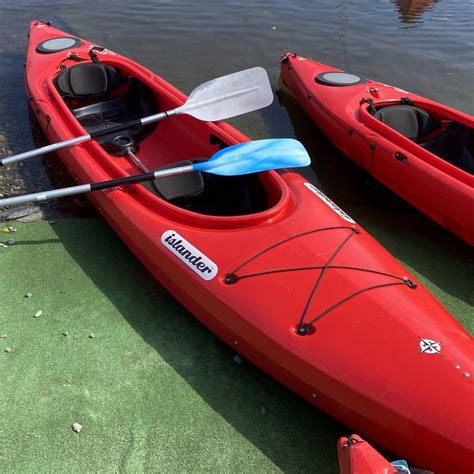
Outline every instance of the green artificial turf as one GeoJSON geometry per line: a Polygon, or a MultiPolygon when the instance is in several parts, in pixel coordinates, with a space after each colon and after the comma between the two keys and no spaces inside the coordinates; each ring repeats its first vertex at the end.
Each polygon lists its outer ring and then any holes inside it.
{"type": "MultiPolygon", "coordinates": [[[[178,304],[150,275],[104,222],[92,218],[16,225],[15,245],[0,249],[0,334],[7,334],[0,341],[0,472],[271,472],[275,471],[328,473],[337,472],[336,440],[348,430],[315,409],[248,364],[238,365],[233,360],[234,353],[217,339],[178,304]],[[80,433],[74,433],[70,426],[77,421],[84,426],[80,433]],[[33,318],[38,309],[44,311],[41,317],[33,318]],[[8,345],[13,352],[3,352],[8,345]]],[[[0,234],[2,241],[12,235],[0,234]]]]}
{"type": "MultiPolygon", "coordinates": [[[[248,364],[238,365],[233,360],[234,354],[179,305],[149,274],[103,221],[93,219],[65,219],[54,223],[15,224],[19,231],[12,235],[2,234],[1,241],[13,236],[18,243],[7,248],[0,248],[0,333],[8,337],[0,339],[0,464],[4,472],[275,472],[337,473],[336,442],[339,436],[349,434],[350,430],[318,411],[248,364]],[[84,426],[80,433],[74,433],[70,426],[77,421],[84,426]],[[41,317],[33,318],[38,310],[44,311],[41,317]],[[13,352],[3,352],[9,345],[13,352]]],[[[472,333],[474,259],[471,250],[456,239],[441,244],[410,227],[410,217],[405,218],[402,231],[391,217],[376,210],[359,212],[355,206],[350,212],[416,275],[472,333]]]]}

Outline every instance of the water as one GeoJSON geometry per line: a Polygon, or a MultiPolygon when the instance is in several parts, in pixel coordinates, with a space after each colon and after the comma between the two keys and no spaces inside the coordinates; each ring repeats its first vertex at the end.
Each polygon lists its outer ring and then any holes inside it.
{"type": "MultiPolygon", "coordinates": [[[[279,90],[279,54],[288,50],[352,72],[400,87],[470,113],[474,115],[474,0],[323,0],[311,2],[301,0],[253,1],[210,1],[193,2],[189,0],[54,1],[47,4],[42,0],[18,0],[14,3],[0,0],[0,146],[17,153],[34,147],[37,128],[31,129],[23,82],[23,66],[28,22],[33,19],[51,20],[55,26],[128,56],[158,73],[188,94],[196,85],[215,77],[256,65],[266,67],[275,91],[279,90]]],[[[419,274],[431,288],[440,288],[448,297],[444,303],[455,313],[458,304],[473,304],[471,280],[474,273],[474,257],[471,249],[376,183],[341,154],[317,130],[291,98],[282,91],[278,94],[287,107],[282,107],[276,99],[270,108],[229,121],[254,139],[274,137],[298,137],[310,151],[318,182],[333,199],[365,226],[397,257],[419,274]]],[[[33,160],[11,168],[11,181],[22,191],[48,187],[52,172],[45,173],[41,160],[33,160]]]]}
{"type": "MultiPolygon", "coordinates": [[[[15,153],[29,149],[39,140],[33,142],[23,84],[23,66],[28,23],[33,19],[51,20],[55,26],[124,54],[145,65],[188,93],[197,85],[214,77],[256,65],[267,68],[274,90],[278,90],[279,54],[289,50],[358,74],[398,86],[470,113],[474,113],[474,1],[398,0],[349,0],[308,2],[301,0],[257,1],[253,2],[235,1],[146,0],[98,1],[56,0],[47,4],[38,0],[19,0],[13,4],[1,0],[0,46],[0,144],[15,153]]],[[[366,218],[359,205],[366,203],[369,212],[374,200],[398,204],[398,209],[408,210],[391,195],[374,195],[365,184],[370,180],[334,149],[300,113],[290,113],[276,101],[270,108],[230,120],[253,139],[273,137],[299,137],[310,150],[320,185],[340,204],[359,206],[355,212],[366,218]]],[[[26,191],[48,186],[49,182],[39,160],[17,165],[6,177],[0,173],[0,192],[10,189],[26,191]]],[[[421,230],[427,221],[419,213],[421,230]]],[[[439,226],[433,226],[432,232],[439,233],[439,226]]],[[[38,134],[33,122],[33,137],[38,134]]]]}
{"type": "MultiPolygon", "coordinates": [[[[10,97],[10,104],[18,104],[24,97],[20,78],[29,20],[37,18],[50,20],[57,26],[133,58],[163,76],[188,93],[195,85],[215,76],[256,65],[265,66],[276,88],[279,68],[278,57],[282,51],[291,50],[326,63],[416,92],[470,113],[474,113],[474,4],[472,0],[451,1],[413,0],[350,0],[309,2],[284,0],[247,2],[237,1],[217,1],[195,2],[182,0],[104,1],[53,1],[48,4],[35,0],[20,0],[11,5],[1,0],[0,51],[2,62],[0,108],[4,118],[5,94],[10,97]]],[[[292,135],[285,110],[275,104],[270,110],[234,120],[252,139],[272,135],[292,135]]],[[[10,146],[15,148],[26,141],[27,131],[12,130],[2,122],[1,128],[7,131],[10,146]]],[[[8,118],[18,125],[24,117],[10,108],[8,118]]]]}

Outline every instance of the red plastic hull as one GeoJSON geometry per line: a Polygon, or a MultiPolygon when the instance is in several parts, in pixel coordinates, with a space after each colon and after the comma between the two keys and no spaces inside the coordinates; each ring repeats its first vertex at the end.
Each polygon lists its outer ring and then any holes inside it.
{"type": "Polygon", "coordinates": [[[417,105],[431,112],[474,128],[474,117],[446,106],[397,88],[370,80],[352,86],[334,87],[318,83],[314,79],[323,72],[340,70],[291,53],[286,53],[282,56],[281,73],[283,80],[305,110],[319,127],[341,151],[385,185],[434,220],[469,243],[474,246],[474,176],[441,159],[379,121],[368,112],[368,104],[359,102],[364,98],[371,98],[376,105],[398,103],[402,97],[408,97],[417,105]],[[395,158],[404,155],[404,162],[395,158]]]}
{"type": "MultiPolygon", "coordinates": [[[[92,193],[89,197],[115,230],[150,271],[179,301],[220,338],[269,374],[313,404],[367,436],[380,440],[381,444],[399,447],[401,455],[448,472],[448,466],[457,465],[459,472],[468,472],[474,458],[471,444],[474,416],[472,380],[462,375],[474,362],[473,340],[447,311],[421,285],[411,289],[404,278],[414,279],[397,261],[359,226],[295,172],[271,172],[258,175],[268,195],[268,210],[251,215],[230,217],[206,216],[180,209],[162,200],[140,185],[92,193]],[[217,265],[217,275],[207,282],[180,260],[163,237],[170,231],[181,236],[217,265]],[[420,337],[442,341],[442,355],[420,353],[420,337]],[[298,336],[295,331],[307,304],[306,323],[319,314],[320,318],[310,326],[310,335],[298,336]],[[315,296],[309,304],[311,291],[322,272],[322,278],[315,296]],[[235,277],[232,284],[225,283],[229,273],[235,277]],[[452,368],[459,363],[463,370],[452,368]]],[[[44,39],[64,35],[61,31],[34,21],[31,26],[26,68],[27,91],[41,124],[52,143],[85,133],[54,89],[52,80],[67,52],[44,55],[35,53],[35,46],[44,39]]],[[[155,133],[143,142],[139,156],[153,166],[186,159],[212,155],[218,148],[208,142],[211,134],[228,144],[248,139],[225,123],[203,123],[189,117],[179,116],[160,123],[155,133]]],[[[61,157],[73,176],[80,182],[99,181],[138,172],[125,158],[113,158],[95,143],[87,143],[62,152],[61,157]]],[[[136,76],[156,92],[164,111],[182,104],[186,97],[155,74],[124,57],[107,50],[100,55],[102,62],[115,65],[136,76]]],[[[85,57],[89,42],[74,51],[85,57]]]]}

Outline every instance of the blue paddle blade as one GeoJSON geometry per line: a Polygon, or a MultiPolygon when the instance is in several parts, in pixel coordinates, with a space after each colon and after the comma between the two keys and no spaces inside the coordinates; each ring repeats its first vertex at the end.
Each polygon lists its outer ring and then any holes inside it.
{"type": "Polygon", "coordinates": [[[306,166],[310,164],[310,158],[304,146],[298,141],[294,139],[267,139],[262,140],[247,142],[231,146],[219,151],[207,161],[194,164],[193,169],[197,171],[220,175],[230,176],[247,174],[274,169],[301,167],[306,166]]]}

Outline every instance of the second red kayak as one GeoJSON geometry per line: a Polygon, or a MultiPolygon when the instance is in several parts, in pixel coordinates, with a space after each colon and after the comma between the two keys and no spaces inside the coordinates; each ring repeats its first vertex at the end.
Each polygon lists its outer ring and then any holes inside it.
{"type": "Polygon", "coordinates": [[[474,246],[474,117],[449,107],[392,86],[366,79],[291,53],[284,53],[281,60],[281,74],[283,80],[301,105],[319,127],[341,151],[385,185],[428,216],[470,244],[474,246]]]}

